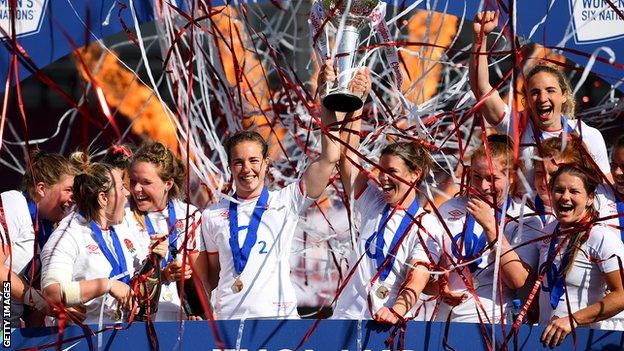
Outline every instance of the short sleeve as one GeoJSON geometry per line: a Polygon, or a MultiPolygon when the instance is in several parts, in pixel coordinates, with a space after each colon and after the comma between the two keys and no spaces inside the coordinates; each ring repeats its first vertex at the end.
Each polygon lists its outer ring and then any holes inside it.
{"type": "Polygon", "coordinates": [[[42,267],[42,289],[55,282],[43,283],[47,281],[47,276],[48,272],[56,271],[71,272],[69,275],[73,275],[75,261],[79,254],[79,245],[76,241],[75,237],[69,232],[70,227],[62,227],[55,230],[45,245],[41,253],[42,267]]]}
{"type": "Polygon", "coordinates": [[[514,135],[513,124],[511,120],[511,109],[509,105],[505,104],[504,113],[502,117],[495,126],[494,124],[493,126],[499,134],[500,133],[508,135],[514,135]]]}
{"type": "Polygon", "coordinates": [[[589,151],[592,157],[602,173],[607,174],[611,172],[607,149],[604,139],[600,131],[594,128],[587,128],[589,138],[585,139],[585,144],[589,151]]]}
{"type": "Polygon", "coordinates": [[[542,222],[537,216],[529,215],[521,219],[522,221],[522,227],[518,226],[518,230],[521,230],[514,238],[510,244],[522,261],[530,266],[534,271],[537,269],[539,261],[539,250],[537,238],[544,236],[542,222]]]}
{"type": "Polygon", "coordinates": [[[216,242],[214,239],[216,233],[212,230],[211,214],[212,212],[210,208],[204,211],[201,216],[201,231],[199,235],[199,240],[198,247],[199,251],[214,252],[218,252],[218,247],[216,242]]]}
{"type": "Polygon", "coordinates": [[[592,259],[597,261],[598,266],[603,273],[608,273],[619,270],[620,268],[618,256],[624,265],[624,244],[616,231],[613,231],[603,226],[595,226],[590,237],[589,243],[594,249],[592,252],[592,259]]]}
{"type": "Polygon", "coordinates": [[[415,223],[416,229],[415,233],[417,237],[415,238],[417,242],[411,254],[411,259],[419,261],[428,262],[436,264],[440,261],[442,247],[440,240],[442,239],[443,229],[440,223],[435,217],[428,215],[423,215],[420,224],[415,223]]]}
{"type": "Polygon", "coordinates": [[[301,180],[299,180],[288,185],[282,189],[278,191],[278,195],[281,201],[286,204],[289,205],[292,210],[292,212],[300,216],[315,200],[310,198],[305,195],[305,191],[304,186],[301,180]]]}

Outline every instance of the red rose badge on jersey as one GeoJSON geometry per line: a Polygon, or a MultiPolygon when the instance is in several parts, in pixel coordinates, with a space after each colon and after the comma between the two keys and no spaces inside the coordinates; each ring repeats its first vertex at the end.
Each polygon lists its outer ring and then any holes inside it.
{"type": "Polygon", "coordinates": [[[124,244],[125,242],[126,247],[130,253],[133,253],[137,250],[134,247],[133,243],[129,239],[125,238],[127,239],[124,239],[124,244]]]}

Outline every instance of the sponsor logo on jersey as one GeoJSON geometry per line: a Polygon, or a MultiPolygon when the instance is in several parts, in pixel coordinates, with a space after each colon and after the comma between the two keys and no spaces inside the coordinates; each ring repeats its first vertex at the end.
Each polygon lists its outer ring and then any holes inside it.
{"type": "Polygon", "coordinates": [[[87,252],[91,254],[95,254],[100,253],[100,251],[98,245],[94,244],[90,244],[86,246],[87,250],[87,252]]]}

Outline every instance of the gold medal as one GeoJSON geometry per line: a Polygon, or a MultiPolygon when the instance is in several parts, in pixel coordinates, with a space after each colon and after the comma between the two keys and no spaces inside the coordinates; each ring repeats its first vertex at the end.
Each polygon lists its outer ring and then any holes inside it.
{"type": "Polygon", "coordinates": [[[163,299],[164,301],[171,302],[173,299],[173,294],[169,291],[168,291],[164,294],[163,299]]]}
{"type": "Polygon", "coordinates": [[[243,283],[238,276],[235,280],[234,284],[232,285],[232,289],[234,293],[239,293],[243,288],[243,283]]]}
{"type": "Polygon", "coordinates": [[[376,296],[381,299],[385,299],[387,298],[389,294],[389,290],[386,286],[382,285],[377,289],[376,294],[376,296]]]}

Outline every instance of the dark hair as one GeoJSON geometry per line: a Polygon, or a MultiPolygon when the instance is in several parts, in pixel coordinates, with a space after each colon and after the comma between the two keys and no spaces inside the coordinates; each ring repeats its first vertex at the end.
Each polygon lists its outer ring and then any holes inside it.
{"type": "Polygon", "coordinates": [[[171,179],[173,180],[173,185],[168,193],[168,198],[182,198],[184,186],[183,188],[186,172],[185,164],[178,158],[163,144],[159,142],[146,142],[140,147],[134,155],[132,161],[133,163],[138,161],[151,163],[157,167],[159,178],[164,181],[171,179]]]}
{"type": "MultiPolygon", "coordinates": [[[[584,166],[575,164],[563,164],[559,168],[552,177],[549,184],[549,190],[553,191],[554,184],[557,178],[564,174],[569,174],[580,178],[588,195],[594,194],[599,183],[592,175],[592,171],[584,166]]],[[[591,226],[589,227],[582,227],[573,233],[567,248],[568,253],[568,263],[563,270],[563,275],[567,274],[574,264],[574,259],[582,244],[587,238],[591,226]]],[[[593,223],[598,217],[598,213],[592,203],[587,210],[588,214],[589,224],[593,223]]]]}
{"type": "Polygon", "coordinates": [[[99,210],[101,209],[98,199],[99,193],[103,192],[107,194],[114,188],[115,184],[114,178],[111,171],[111,166],[103,163],[85,163],[81,172],[75,177],[74,182],[73,196],[79,213],[84,216],[87,221],[95,219],[99,210]]]}
{"type": "Polygon", "coordinates": [[[575,98],[573,94],[568,80],[560,70],[555,67],[551,65],[543,64],[538,64],[529,71],[526,76],[527,88],[528,86],[528,82],[537,74],[543,72],[550,74],[556,78],[563,95],[565,95],[567,99],[562,108],[562,113],[567,116],[574,117],[575,113],[575,98]]]}
{"type": "Polygon", "coordinates": [[[228,159],[228,163],[231,163],[231,152],[235,146],[243,142],[249,141],[258,143],[261,147],[262,151],[262,157],[267,159],[268,155],[268,145],[262,136],[258,132],[252,131],[239,131],[232,135],[225,143],[225,148],[227,155],[228,159]]]}
{"type": "Polygon", "coordinates": [[[433,162],[428,149],[419,141],[410,142],[406,141],[396,142],[386,145],[381,152],[381,156],[386,155],[392,155],[401,158],[409,170],[413,173],[420,172],[420,178],[417,183],[420,183],[429,170],[433,162]]]}
{"type": "Polygon", "coordinates": [[[37,149],[32,152],[30,156],[31,164],[27,168],[22,180],[21,186],[22,190],[26,191],[32,199],[36,198],[35,186],[38,182],[42,182],[48,187],[53,185],[59,182],[63,176],[73,176],[77,173],[77,169],[72,165],[68,159],[61,155],[56,153],[50,153],[37,149]]]}
{"type": "Polygon", "coordinates": [[[111,165],[114,168],[125,170],[129,167],[132,161],[133,152],[130,146],[126,144],[114,144],[109,147],[101,162],[111,165]]]}

